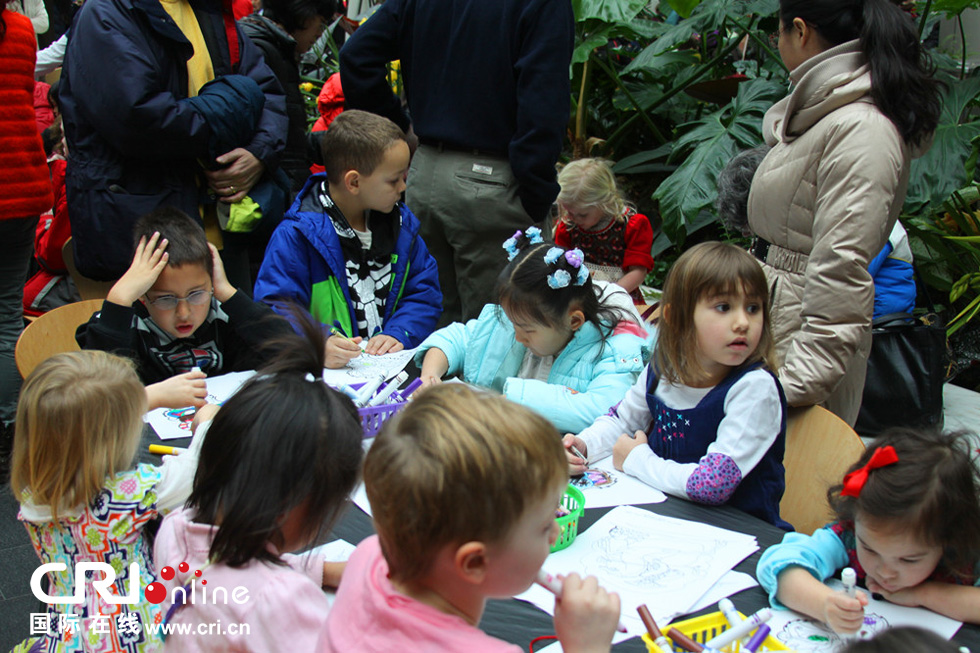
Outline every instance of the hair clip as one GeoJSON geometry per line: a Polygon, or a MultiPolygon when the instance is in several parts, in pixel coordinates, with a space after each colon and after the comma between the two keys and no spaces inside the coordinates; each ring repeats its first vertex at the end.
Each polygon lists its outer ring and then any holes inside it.
{"type": "Polygon", "coordinates": [[[525,234],[529,240],[529,244],[540,244],[544,242],[542,235],[541,229],[537,227],[532,226],[527,228],[525,234]]]}
{"type": "Polygon", "coordinates": [[[515,234],[503,242],[502,246],[508,254],[508,261],[513,260],[517,255],[519,250],[517,242],[520,237],[523,236],[523,232],[519,230],[515,232],[515,234]]]}
{"type": "Polygon", "coordinates": [[[567,271],[559,269],[547,276],[547,281],[550,288],[555,289],[559,289],[567,287],[571,280],[571,276],[567,271]]]}
{"type": "Polygon", "coordinates": [[[565,252],[565,260],[574,268],[580,268],[584,262],[584,255],[580,248],[574,248],[576,249],[571,249],[565,252]]]}
{"type": "Polygon", "coordinates": [[[552,265],[556,263],[559,259],[566,251],[559,247],[551,247],[548,251],[544,256],[544,260],[546,264],[552,265]]]}
{"type": "Polygon", "coordinates": [[[590,277],[590,272],[586,266],[582,265],[583,266],[579,267],[576,279],[576,285],[583,286],[590,277]]]}
{"type": "Polygon", "coordinates": [[[868,462],[863,466],[845,475],[841,492],[841,496],[858,497],[867,481],[872,470],[892,465],[900,461],[893,446],[877,447],[868,462]]]}

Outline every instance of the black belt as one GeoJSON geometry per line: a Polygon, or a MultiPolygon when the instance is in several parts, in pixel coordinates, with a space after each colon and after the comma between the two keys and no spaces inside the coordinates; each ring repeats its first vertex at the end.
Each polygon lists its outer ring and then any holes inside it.
{"type": "Polygon", "coordinates": [[[425,146],[434,148],[441,153],[445,151],[458,152],[469,154],[477,156],[503,158],[506,159],[507,155],[502,152],[460,145],[444,141],[430,141],[426,139],[420,139],[420,144],[425,146]]]}
{"type": "Polygon", "coordinates": [[[757,259],[764,263],[766,262],[771,243],[760,237],[756,237],[749,250],[757,259]]]}

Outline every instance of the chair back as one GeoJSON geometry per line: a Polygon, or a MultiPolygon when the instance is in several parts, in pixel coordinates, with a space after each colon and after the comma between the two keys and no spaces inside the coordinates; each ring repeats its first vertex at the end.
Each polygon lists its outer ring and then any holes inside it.
{"type": "Polygon", "coordinates": [[[784,460],[786,488],[780,504],[781,517],[792,524],[798,532],[810,534],[833,519],[826,498],[827,488],[841,482],[846,470],[858,459],[864,449],[863,442],[853,429],[836,415],[818,405],[804,408],[791,408],[788,415],[784,460]]]}
{"type": "Polygon", "coordinates": [[[75,285],[82,300],[100,299],[105,299],[114,284],[112,281],[98,281],[85,276],[79,272],[75,265],[73,250],[72,240],[70,237],[63,246],[62,250],[62,254],[65,265],[75,285]]]}
{"type": "Polygon", "coordinates": [[[78,326],[88,321],[94,312],[98,311],[103,303],[101,299],[91,299],[58,307],[40,316],[24,329],[16,343],[15,356],[18,371],[25,379],[40,362],[57,353],[80,350],[75,338],[75,333],[78,326]]]}

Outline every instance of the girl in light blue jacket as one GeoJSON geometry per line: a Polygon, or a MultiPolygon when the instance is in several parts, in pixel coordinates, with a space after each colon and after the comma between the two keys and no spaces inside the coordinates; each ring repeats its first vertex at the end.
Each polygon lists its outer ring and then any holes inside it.
{"type": "Polygon", "coordinates": [[[496,290],[497,304],[485,306],[479,317],[464,324],[457,322],[433,333],[419,347],[414,359],[420,364],[423,387],[439,383],[445,375],[459,375],[468,383],[502,392],[508,399],[528,406],[550,419],[560,431],[579,432],[621,400],[644,367],[647,354],[647,335],[627,295],[593,284],[580,249],[567,250],[544,243],[539,229],[530,226],[525,232],[519,231],[504,243],[510,261],[498,278],[496,290]]]}

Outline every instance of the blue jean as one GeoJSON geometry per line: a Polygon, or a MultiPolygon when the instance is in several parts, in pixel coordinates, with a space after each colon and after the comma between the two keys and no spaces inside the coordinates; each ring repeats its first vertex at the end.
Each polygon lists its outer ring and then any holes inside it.
{"type": "Polygon", "coordinates": [[[5,424],[13,421],[16,413],[16,405],[22,379],[17,370],[14,354],[17,340],[23,328],[23,293],[33,249],[34,239],[38,216],[0,220],[0,419],[5,424]]]}

